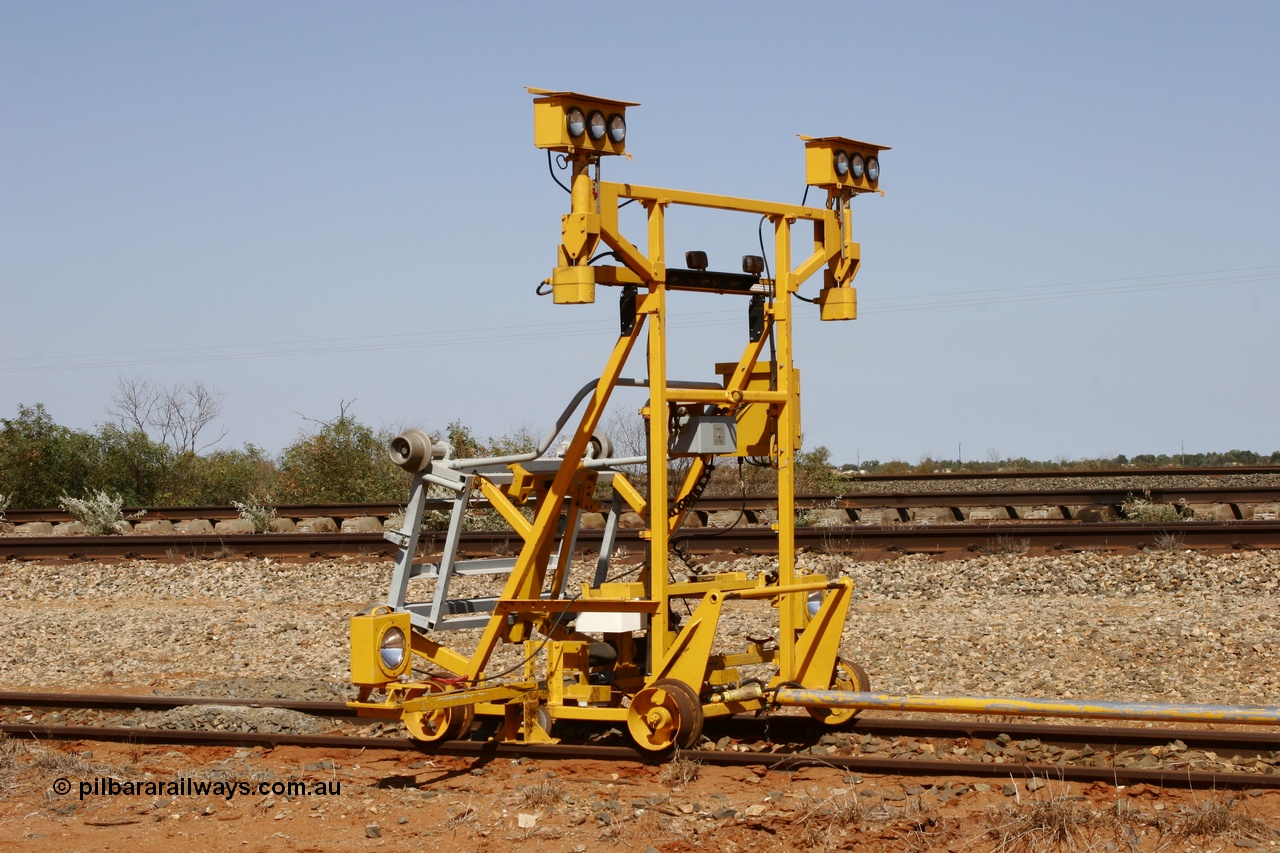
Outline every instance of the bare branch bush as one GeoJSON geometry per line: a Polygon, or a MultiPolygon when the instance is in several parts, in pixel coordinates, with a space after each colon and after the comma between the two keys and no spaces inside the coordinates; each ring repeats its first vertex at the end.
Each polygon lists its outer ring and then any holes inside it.
{"type": "Polygon", "coordinates": [[[125,431],[140,431],[156,438],[176,452],[195,454],[219,442],[228,433],[224,428],[214,440],[201,444],[200,436],[210,424],[222,415],[222,402],[226,393],[198,381],[192,383],[167,386],[156,384],[140,376],[122,377],[117,378],[116,392],[112,396],[109,412],[125,431]]]}

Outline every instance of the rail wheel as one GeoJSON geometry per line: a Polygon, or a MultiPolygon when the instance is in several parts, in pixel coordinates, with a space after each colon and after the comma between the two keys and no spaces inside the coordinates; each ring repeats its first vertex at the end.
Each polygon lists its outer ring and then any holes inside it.
{"type": "MultiPolygon", "coordinates": [[[[402,716],[402,722],[412,738],[420,742],[431,743],[458,738],[469,729],[474,719],[474,706],[468,705],[425,711],[405,712],[402,716]]],[[[442,693],[447,688],[440,682],[429,680],[425,690],[408,691],[405,699],[412,699],[428,693],[442,693]]]]}
{"type": "MultiPolygon", "coordinates": [[[[831,681],[830,689],[845,692],[862,692],[870,690],[870,679],[864,668],[858,664],[837,659],[831,681]]],[[[829,726],[837,726],[848,722],[857,716],[859,709],[851,708],[817,708],[809,707],[808,711],[812,717],[829,726]]]]}
{"type": "Polygon", "coordinates": [[[637,693],[629,708],[627,724],[632,737],[641,748],[654,752],[660,752],[672,747],[691,748],[701,735],[704,719],[701,703],[693,689],[683,682],[672,679],[661,679],[637,693]]]}

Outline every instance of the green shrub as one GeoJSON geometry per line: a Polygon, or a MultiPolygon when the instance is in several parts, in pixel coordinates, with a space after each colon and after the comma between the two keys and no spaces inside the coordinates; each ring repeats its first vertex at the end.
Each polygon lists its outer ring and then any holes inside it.
{"type": "Polygon", "coordinates": [[[59,506],[70,514],[85,527],[89,535],[106,535],[123,533],[125,528],[125,518],[122,512],[124,500],[120,494],[111,494],[102,489],[81,499],[64,495],[59,498],[59,506]]]}
{"type": "Polygon", "coordinates": [[[1142,497],[1131,496],[1122,505],[1123,512],[1126,519],[1139,522],[1172,522],[1184,520],[1179,508],[1173,504],[1161,503],[1152,503],[1149,491],[1142,497]]]}
{"type": "Polygon", "coordinates": [[[276,465],[263,449],[247,443],[243,449],[214,451],[203,455],[184,453],[175,461],[168,484],[166,501],[178,505],[226,505],[245,495],[273,494],[275,489],[276,465]]]}
{"type": "Polygon", "coordinates": [[[378,434],[346,413],[345,407],[337,420],[325,424],[315,433],[302,435],[281,453],[278,465],[276,495],[284,503],[306,503],[402,500],[408,489],[409,477],[391,463],[386,450],[388,436],[378,434]]]}
{"type": "Polygon", "coordinates": [[[127,506],[153,506],[163,502],[174,466],[174,454],[166,445],[154,442],[141,430],[125,430],[114,424],[105,424],[94,438],[94,468],[91,475],[91,482],[94,487],[116,493],[122,497],[127,506]]]}
{"type": "Polygon", "coordinates": [[[0,491],[10,496],[14,508],[47,508],[56,506],[62,494],[82,492],[89,488],[97,457],[94,436],[57,425],[42,405],[28,406],[19,404],[17,418],[0,420],[0,491]]]}
{"type": "Polygon", "coordinates": [[[235,501],[230,502],[238,511],[241,518],[250,522],[253,526],[255,533],[267,533],[272,531],[272,523],[276,517],[276,509],[271,505],[270,496],[261,499],[254,495],[249,495],[245,502],[235,501]]]}

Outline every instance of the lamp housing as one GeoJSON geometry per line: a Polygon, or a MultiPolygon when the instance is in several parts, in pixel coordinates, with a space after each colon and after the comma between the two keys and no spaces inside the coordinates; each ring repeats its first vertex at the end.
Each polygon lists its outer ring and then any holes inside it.
{"type": "Polygon", "coordinates": [[[529,87],[528,91],[534,95],[534,113],[535,147],[570,154],[583,152],[600,155],[622,155],[626,153],[626,135],[625,110],[638,103],[603,98],[565,91],[553,91],[529,87]],[[569,120],[571,113],[575,119],[586,118],[586,132],[575,135],[570,133],[569,120]],[[599,115],[598,124],[593,124],[592,119],[599,115]]]}
{"type": "Polygon", "coordinates": [[[806,184],[826,189],[848,189],[855,193],[879,191],[879,168],[875,168],[875,180],[872,180],[871,168],[857,168],[858,157],[866,164],[874,160],[878,165],[879,152],[889,150],[890,147],[835,136],[815,138],[802,135],[806,149],[806,184]]]}

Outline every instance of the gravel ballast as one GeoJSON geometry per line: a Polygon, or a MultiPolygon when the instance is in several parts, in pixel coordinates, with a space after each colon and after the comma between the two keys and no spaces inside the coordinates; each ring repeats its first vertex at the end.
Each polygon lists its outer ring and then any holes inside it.
{"type": "MultiPolygon", "coordinates": [[[[1280,554],[1271,551],[1209,556],[1188,551],[1117,555],[1092,553],[1039,557],[995,555],[956,562],[913,557],[875,563],[819,554],[800,555],[799,566],[855,581],[854,603],[842,642],[842,655],[865,666],[876,690],[888,692],[1037,696],[1194,703],[1280,704],[1280,554]]],[[[367,603],[384,597],[391,570],[390,561],[328,560],[304,564],[264,560],[221,561],[43,564],[11,562],[0,565],[0,681],[7,690],[111,690],[214,695],[332,699],[349,696],[347,619],[367,603]]],[[[740,637],[776,634],[776,611],[761,602],[726,608],[719,641],[740,648],[740,637]]],[[[772,558],[744,558],[718,568],[755,574],[774,567],[772,558]]],[[[514,647],[495,658],[495,666],[520,660],[514,647]]],[[[456,642],[464,647],[475,634],[460,633],[456,642]]]]}

